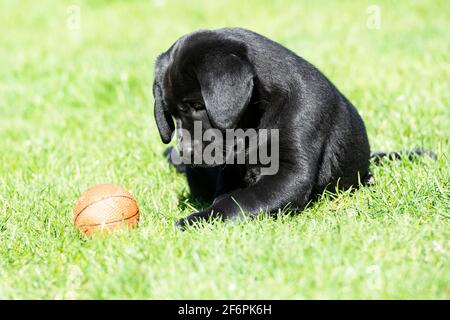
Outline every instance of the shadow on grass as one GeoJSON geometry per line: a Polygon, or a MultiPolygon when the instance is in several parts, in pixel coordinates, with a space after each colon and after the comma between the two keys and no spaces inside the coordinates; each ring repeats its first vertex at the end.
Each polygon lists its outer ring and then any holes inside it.
{"type": "Polygon", "coordinates": [[[184,210],[188,209],[194,212],[195,211],[199,211],[207,207],[211,204],[207,202],[197,198],[192,195],[188,192],[182,191],[178,196],[178,207],[179,209],[184,211],[184,210]]]}
{"type": "MultiPolygon", "coordinates": [[[[313,209],[321,205],[330,201],[337,201],[343,197],[353,198],[356,192],[360,189],[372,188],[376,184],[376,180],[371,171],[367,171],[369,172],[360,180],[358,184],[345,188],[339,186],[339,180],[335,185],[333,184],[325,188],[322,192],[318,192],[312,195],[309,201],[302,207],[296,207],[289,204],[282,208],[274,212],[266,212],[260,211],[259,214],[253,216],[242,214],[247,218],[260,220],[267,218],[277,220],[281,217],[286,216],[293,217],[298,215],[307,210],[313,209]]],[[[192,213],[200,211],[208,207],[211,203],[198,198],[191,195],[189,191],[185,190],[178,195],[178,208],[182,211],[188,210],[192,213]]],[[[371,162],[371,166],[386,166],[393,162],[391,161],[399,159],[394,159],[386,158],[374,163],[374,161],[371,162]]],[[[410,162],[418,160],[417,153],[411,158],[404,159],[410,162]]]]}
{"type": "MultiPolygon", "coordinates": [[[[305,206],[301,208],[293,206],[289,204],[282,208],[274,212],[267,213],[269,212],[260,211],[258,215],[254,216],[245,215],[247,218],[258,219],[268,219],[266,218],[277,220],[281,217],[286,216],[294,217],[300,214],[304,211],[311,209],[327,201],[334,201],[343,195],[346,195],[352,197],[356,191],[363,187],[369,187],[373,184],[365,185],[362,184],[358,186],[349,188],[345,190],[337,188],[328,188],[321,193],[315,194],[305,206]]],[[[211,205],[211,203],[198,198],[192,195],[189,191],[183,190],[178,196],[178,208],[182,211],[187,210],[193,212],[201,211],[211,205]]]]}

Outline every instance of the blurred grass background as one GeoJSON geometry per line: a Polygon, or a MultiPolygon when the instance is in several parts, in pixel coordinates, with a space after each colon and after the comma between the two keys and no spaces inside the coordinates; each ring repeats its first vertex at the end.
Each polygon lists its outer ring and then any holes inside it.
{"type": "Polygon", "coordinates": [[[22,1],[2,0],[0,7],[0,298],[433,298],[449,299],[449,273],[449,126],[449,4],[445,1],[182,1],[166,0],[144,1],[22,1]],[[373,150],[397,150],[419,146],[434,150],[440,155],[438,161],[398,162],[375,169],[376,186],[352,193],[344,192],[334,197],[328,196],[298,216],[234,224],[222,224],[181,232],[172,227],[175,220],[195,210],[196,204],[188,202],[186,181],[167,166],[161,155],[165,147],[160,141],[153,118],[151,89],[154,59],[183,34],[202,28],[216,28],[225,26],[245,27],[267,36],[293,50],[322,70],[355,105],[365,120],[373,150]],[[104,182],[116,183],[130,189],[140,205],[142,218],[139,229],[103,238],[85,240],[72,228],[71,213],[74,202],[82,191],[91,185],[104,182]],[[380,29],[368,28],[372,5],[380,12],[380,29]],[[74,9],[80,11],[80,28],[73,27],[74,9]]]}

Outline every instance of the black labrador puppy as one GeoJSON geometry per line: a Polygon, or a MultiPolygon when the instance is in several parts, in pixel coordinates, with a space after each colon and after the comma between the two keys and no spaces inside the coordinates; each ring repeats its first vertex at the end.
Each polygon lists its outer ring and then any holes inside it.
{"type": "MultiPolygon", "coordinates": [[[[227,28],[216,30],[204,30],[191,33],[180,38],[165,52],[157,58],[153,91],[155,100],[154,113],[161,138],[164,143],[169,143],[175,130],[174,119],[178,131],[194,134],[194,122],[200,122],[203,131],[213,128],[222,132],[232,129],[278,129],[278,155],[279,167],[276,174],[265,175],[261,174],[262,165],[245,163],[241,164],[176,164],[177,169],[186,173],[192,195],[213,202],[208,208],[190,215],[178,221],[177,226],[184,227],[198,221],[212,218],[235,219],[243,213],[256,216],[261,212],[273,212],[288,206],[295,209],[302,209],[310,201],[327,189],[346,188],[366,183],[370,177],[369,169],[370,149],[365,126],[355,107],[318,69],[285,47],[257,33],[239,28],[227,28]]],[[[181,159],[192,159],[195,148],[204,148],[204,143],[184,137],[185,133],[180,133],[177,141],[183,145],[181,159]]]]}

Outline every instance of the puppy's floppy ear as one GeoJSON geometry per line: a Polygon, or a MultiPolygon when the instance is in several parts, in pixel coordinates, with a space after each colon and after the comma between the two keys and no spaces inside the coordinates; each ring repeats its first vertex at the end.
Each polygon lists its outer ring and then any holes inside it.
{"type": "Polygon", "coordinates": [[[170,142],[171,140],[174,129],[174,123],[170,113],[167,109],[164,100],[161,88],[159,84],[155,82],[153,87],[154,99],[154,114],[156,122],[162,141],[166,144],[170,142]]]}
{"type": "Polygon", "coordinates": [[[209,55],[197,66],[196,71],[197,78],[200,85],[203,98],[208,115],[213,125],[222,130],[235,127],[246,108],[252,95],[254,85],[253,81],[254,75],[253,69],[247,60],[231,53],[216,53],[212,55],[209,55]]]}

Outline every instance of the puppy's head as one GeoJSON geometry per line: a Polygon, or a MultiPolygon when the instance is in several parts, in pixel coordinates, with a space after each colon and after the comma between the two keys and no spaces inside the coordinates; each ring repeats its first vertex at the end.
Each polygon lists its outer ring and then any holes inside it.
{"type": "Polygon", "coordinates": [[[153,87],[155,102],[154,111],[157,124],[161,138],[164,143],[169,143],[175,130],[173,118],[176,124],[178,145],[182,157],[186,159],[192,158],[195,149],[203,149],[205,145],[201,138],[205,129],[216,128],[223,132],[227,129],[235,129],[252,96],[254,85],[254,70],[247,58],[245,44],[234,40],[221,38],[214,33],[207,31],[192,34],[180,39],[166,52],[157,59],[155,69],[155,79],[153,87]],[[200,128],[203,133],[194,132],[200,128]]]}

